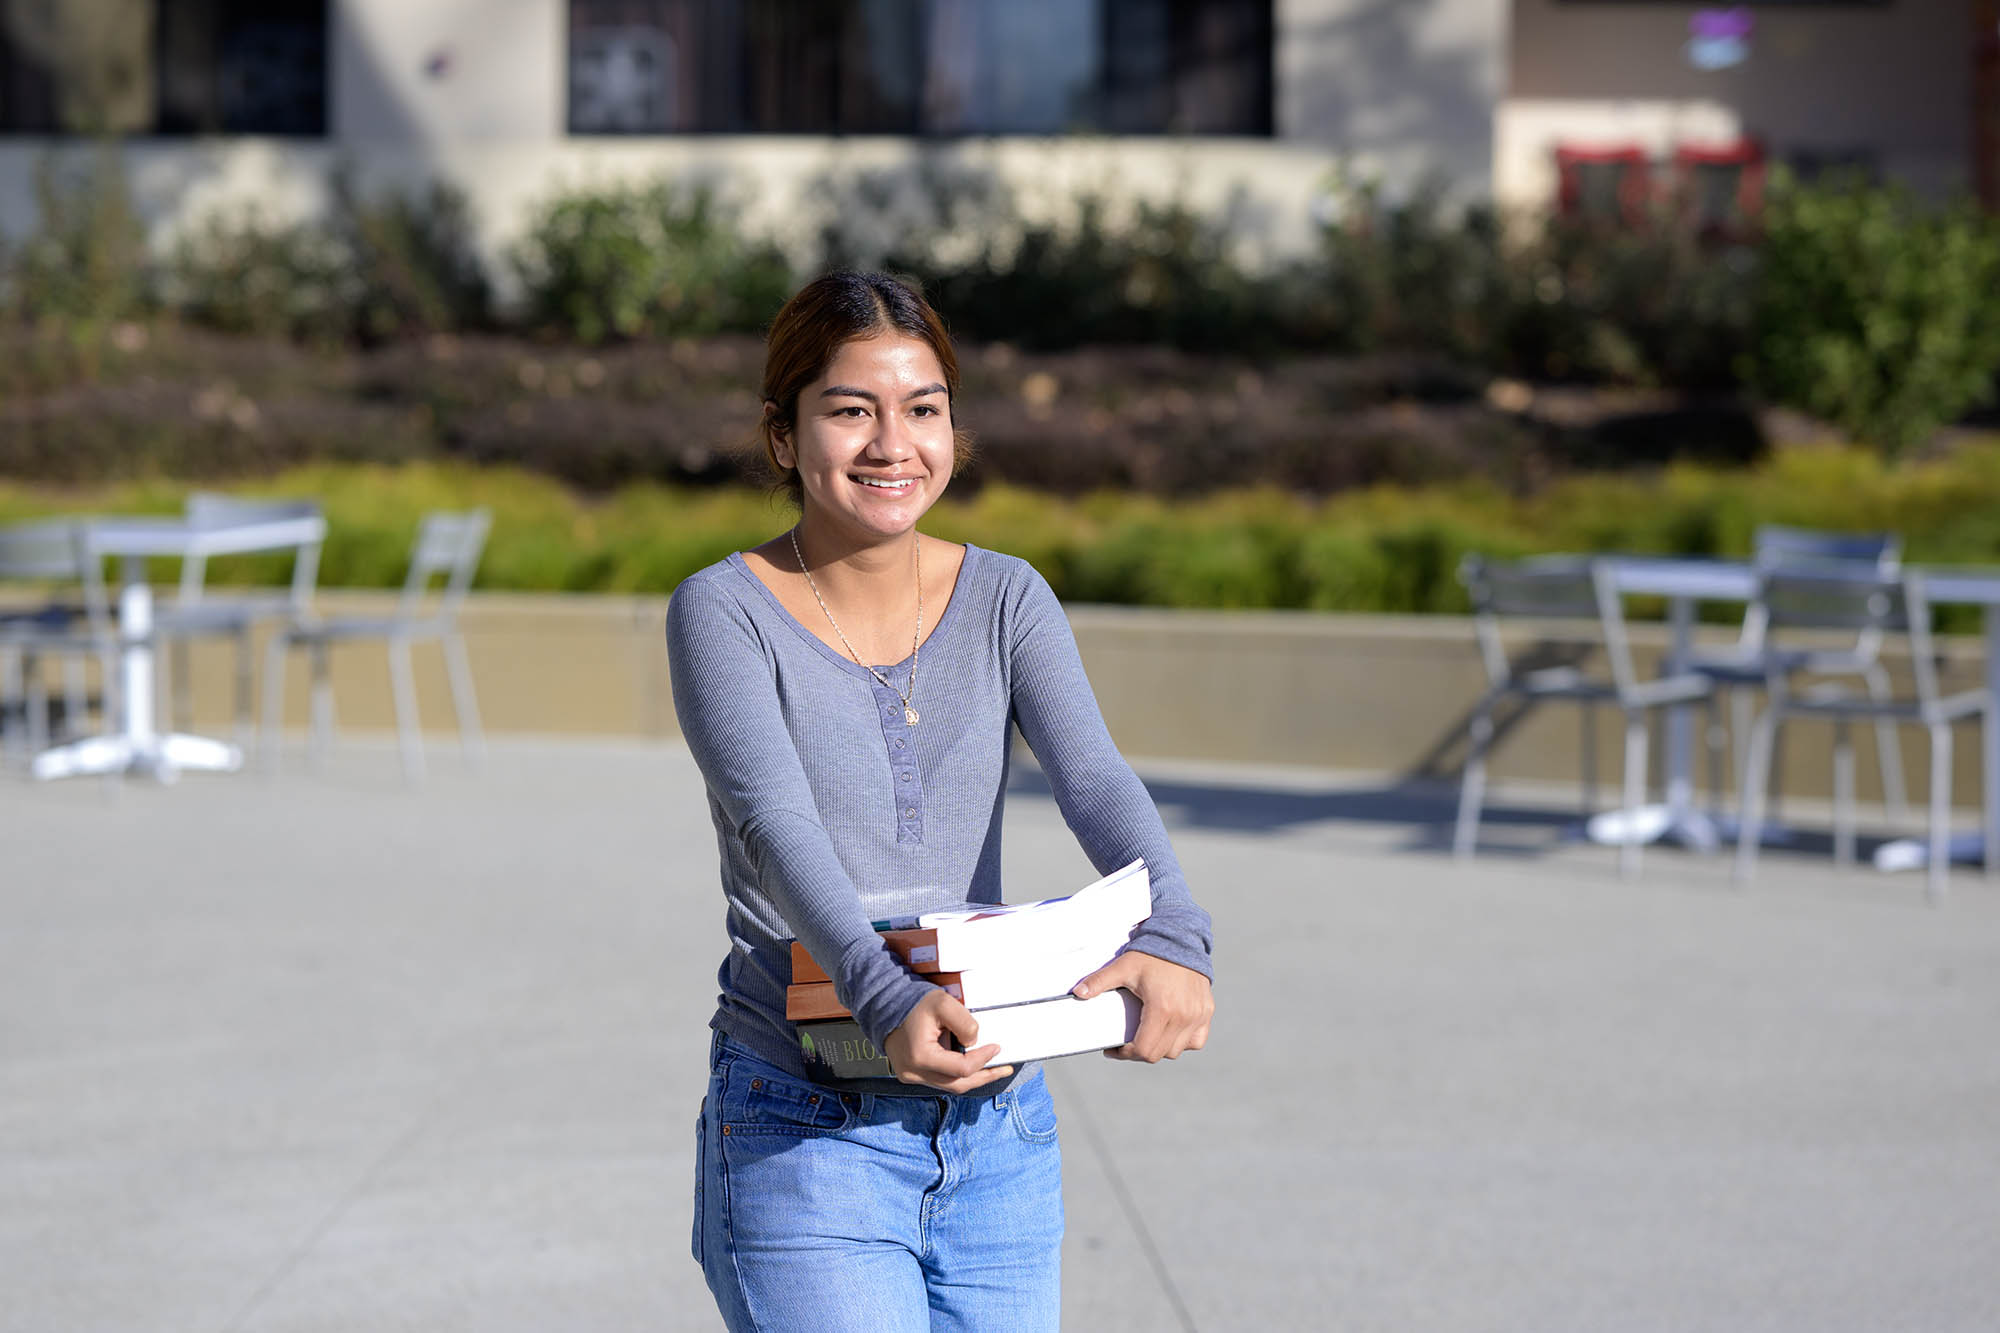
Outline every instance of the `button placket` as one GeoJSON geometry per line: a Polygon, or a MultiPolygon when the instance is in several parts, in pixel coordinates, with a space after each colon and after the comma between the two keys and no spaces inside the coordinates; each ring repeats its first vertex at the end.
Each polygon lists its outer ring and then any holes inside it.
{"type": "Polygon", "coordinates": [[[922,841],[923,792],[911,738],[912,729],[905,717],[901,698],[876,682],[872,687],[880,711],[887,763],[890,770],[892,799],[895,803],[897,822],[897,842],[902,843],[917,843],[922,841]]]}

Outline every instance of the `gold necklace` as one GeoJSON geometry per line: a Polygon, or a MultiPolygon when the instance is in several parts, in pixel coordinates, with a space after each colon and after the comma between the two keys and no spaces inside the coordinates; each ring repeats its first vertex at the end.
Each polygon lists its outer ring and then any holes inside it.
{"type": "Polygon", "coordinates": [[[789,534],[797,561],[817,603],[852,659],[877,679],[883,686],[901,699],[906,723],[914,727],[919,721],[919,713],[911,704],[914,689],[923,625],[923,601],[921,577],[921,537],[917,538],[913,552],[917,587],[916,627],[913,639],[909,685],[907,690],[899,690],[884,676],[861,658],[843,632],[820,594],[803,557],[794,527],[789,534]]]}

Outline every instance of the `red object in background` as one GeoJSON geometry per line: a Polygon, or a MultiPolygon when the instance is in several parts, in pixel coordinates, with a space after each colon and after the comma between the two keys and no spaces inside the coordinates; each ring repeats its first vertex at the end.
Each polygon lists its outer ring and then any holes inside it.
{"type": "Polygon", "coordinates": [[[1677,203],[1682,217],[1701,234],[1726,239],[1741,239],[1755,231],[1761,211],[1767,166],[1763,145],[1754,137],[1743,137],[1731,143],[1709,146],[1686,144],[1676,146],[1673,157],[1677,203]]]}
{"type": "Polygon", "coordinates": [[[1635,226],[1644,224],[1651,200],[1650,162],[1643,148],[1636,145],[1589,147],[1559,143],[1554,150],[1559,174],[1558,213],[1566,219],[1610,218],[1635,226]]]}

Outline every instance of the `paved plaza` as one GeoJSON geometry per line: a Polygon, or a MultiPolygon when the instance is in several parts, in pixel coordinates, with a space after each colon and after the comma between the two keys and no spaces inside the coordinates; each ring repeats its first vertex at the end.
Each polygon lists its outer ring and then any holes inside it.
{"type": "MultiPolygon", "coordinates": [[[[1502,791],[1489,851],[1468,871],[1443,855],[1449,796],[1324,773],[1142,764],[1217,932],[1218,1016],[1209,1050],[1153,1069],[1084,1056],[1052,1064],[1069,1193],[1064,1326],[1080,1330],[1993,1330],[2000,1319],[2000,887],[1962,870],[1943,909],[1925,906],[1920,875],[1836,874],[1817,850],[1773,853],[1750,892],[1732,888],[1724,862],[1661,849],[1636,883],[1617,880],[1609,853],[1564,838],[1564,817],[1502,791]]],[[[688,1250],[691,1156],[722,927],[713,838],[694,765],[678,746],[502,739],[477,777],[439,753],[428,786],[405,788],[389,745],[346,737],[327,771],[122,785],[0,778],[0,1329],[29,1333],[713,1330],[718,1322],[688,1250]]],[[[1032,772],[1011,798],[1005,854],[1012,898],[1081,884],[1090,872],[1032,772]]]]}

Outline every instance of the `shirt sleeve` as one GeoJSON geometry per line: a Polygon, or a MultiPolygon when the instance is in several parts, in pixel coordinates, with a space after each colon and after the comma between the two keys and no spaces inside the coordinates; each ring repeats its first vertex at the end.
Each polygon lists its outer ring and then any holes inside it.
{"type": "Polygon", "coordinates": [[[1047,582],[1027,566],[1006,599],[1011,612],[1002,628],[1010,654],[1012,706],[1017,725],[1045,773],[1062,815],[1101,875],[1143,856],[1151,876],[1152,915],[1135,933],[1129,948],[1179,963],[1212,978],[1212,926],[1209,914],[1195,903],[1152,797],[1112,742],[1085,673],[1068,620],[1047,582]]]}
{"type": "Polygon", "coordinates": [[[879,1048],[932,987],[911,974],[872,928],[855,887],[822,820],[802,763],[785,722],[773,669],[746,609],[698,577],[683,583],[670,600],[667,616],[667,640],[674,707],[684,737],[714,799],[720,804],[761,888],[814,958],[827,968],[839,998],[879,1048]]]}

